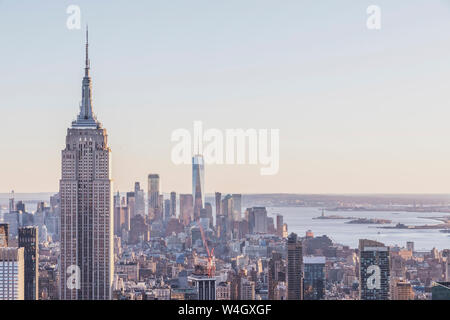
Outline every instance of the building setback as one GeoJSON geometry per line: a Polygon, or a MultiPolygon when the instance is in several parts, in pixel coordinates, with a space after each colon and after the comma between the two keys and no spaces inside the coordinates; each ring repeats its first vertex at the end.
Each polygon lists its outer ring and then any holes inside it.
{"type": "Polygon", "coordinates": [[[113,223],[111,165],[110,161],[111,153],[107,140],[108,136],[106,131],[93,113],[91,79],[89,74],[90,66],[88,55],[88,39],[86,39],[86,57],[85,74],[82,84],[82,101],[79,115],[67,132],[66,146],[62,153],[62,177],[60,181],[61,217],[60,291],[62,300],[110,300],[113,278],[113,223]]]}

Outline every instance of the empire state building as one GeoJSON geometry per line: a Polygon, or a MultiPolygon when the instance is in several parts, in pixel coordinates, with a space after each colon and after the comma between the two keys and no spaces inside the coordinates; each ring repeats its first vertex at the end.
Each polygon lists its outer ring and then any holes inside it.
{"type": "Polygon", "coordinates": [[[90,74],[90,63],[88,55],[88,33],[86,30],[86,50],[85,73],[82,83],[82,100],[78,117],[67,130],[66,145],[62,153],[62,177],[60,181],[61,213],[60,296],[62,300],[110,300],[114,268],[113,249],[113,214],[112,207],[111,152],[107,142],[107,133],[93,112],[92,97],[92,86],[90,74]]]}

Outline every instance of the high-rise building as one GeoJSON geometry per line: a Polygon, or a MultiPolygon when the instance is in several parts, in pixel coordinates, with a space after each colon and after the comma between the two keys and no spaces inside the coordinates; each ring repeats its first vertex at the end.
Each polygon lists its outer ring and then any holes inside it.
{"type": "Polygon", "coordinates": [[[221,193],[219,192],[215,192],[215,208],[216,220],[218,216],[222,214],[221,209],[221,201],[222,201],[221,197],[221,193]]]}
{"type": "Polygon", "coordinates": [[[267,211],[265,207],[254,207],[253,209],[252,207],[254,218],[253,232],[256,233],[267,233],[268,231],[268,226],[267,211]]]}
{"type": "Polygon", "coordinates": [[[283,237],[283,216],[279,214],[276,217],[276,230],[277,236],[282,237],[283,237]]]}
{"type": "Polygon", "coordinates": [[[133,192],[127,192],[126,197],[126,203],[129,210],[130,218],[130,219],[136,215],[136,202],[135,193],[133,192]]]}
{"type": "Polygon", "coordinates": [[[303,291],[302,287],[303,281],[302,266],[303,262],[302,249],[302,242],[297,238],[297,234],[291,233],[288,238],[287,247],[287,284],[288,282],[287,291],[288,289],[287,298],[289,300],[301,300],[303,299],[302,295],[303,291]]]}
{"type": "Polygon", "coordinates": [[[24,248],[19,248],[7,247],[5,248],[0,248],[0,300],[24,300],[24,285],[25,281],[24,276],[24,248]]]}
{"type": "Polygon", "coordinates": [[[111,151],[108,146],[107,133],[95,116],[92,103],[92,84],[90,74],[90,62],[88,56],[88,38],[86,30],[86,50],[85,73],[82,83],[82,100],[79,115],[67,132],[66,146],[62,153],[62,177],[60,181],[61,213],[60,291],[62,300],[109,300],[111,296],[114,263],[113,256],[113,212],[112,208],[111,151]]]}
{"type": "Polygon", "coordinates": [[[202,155],[195,155],[192,159],[192,194],[194,202],[194,220],[197,221],[200,217],[200,211],[204,208],[205,202],[204,169],[204,160],[202,155]]]}
{"type": "Polygon", "coordinates": [[[170,199],[166,199],[165,201],[164,199],[164,220],[168,221],[170,219],[171,215],[171,201],[170,199]]]}
{"type": "Polygon", "coordinates": [[[9,212],[12,213],[10,212],[15,212],[16,210],[15,200],[14,195],[14,190],[10,193],[12,193],[12,197],[9,200],[9,212]]]}
{"type": "Polygon", "coordinates": [[[176,196],[176,192],[171,192],[170,195],[170,216],[173,218],[175,218],[177,214],[176,206],[177,206],[176,196]]]}
{"type": "Polygon", "coordinates": [[[134,194],[135,198],[135,204],[134,215],[139,214],[143,216],[145,215],[145,205],[144,194],[144,190],[141,189],[140,184],[139,182],[135,182],[134,194]]]}
{"type": "Polygon", "coordinates": [[[409,241],[406,243],[407,249],[408,250],[412,252],[414,252],[414,242],[410,241],[409,241]]]}
{"type": "Polygon", "coordinates": [[[8,232],[9,226],[9,225],[5,223],[1,223],[0,226],[0,248],[4,247],[8,247],[9,231],[8,232]]]}
{"type": "Polygon", "coordinates": [[[390,274],[390,261],[389,248],[382,243],[371,240],[361,239],[359,242],[359,254],[360,266],[359,270],[360,286],[360,300],[388,300],[390,288],[389,282],[390,274]]]}
{"type": "Polygon", "coordinates": [[[189,225],[193,218],[193,199],[192,194],[180,194],[180,219],[185,226],[189,225]]]}
{"type": "Polygon", "coordinates": [[[325,265],[326,259],[322,256],[316,256],[312,257],[303,257],[304,269],[303,294],[304,300],[323,300],[325,297],[325,265]]]}
{"type": "Polygon", "coordinates": [[[160,192],[160,178],[158,174],[149,174],[148,177],[148,208],[149,216],[150,220],[158,220],[162,218],[162,214],[160,206],[160,198],[159,200],[160,192]]]}
{"type": "Polygon", "coordinates": [[[19,247],[24,248],[24,278],[25,282],[24,287],[24,300],[38,300],[39,259],[38,246],[38,227],[20,227],[19,230],[19,238],[18,236],[19,247]]]}
{"type": "Polygon", "coordinates": [[[233,202],[233,221],[241,221],[242,210],[241,205],[242,199],[242,195],[240,194],[232,194],[233,202]]]}

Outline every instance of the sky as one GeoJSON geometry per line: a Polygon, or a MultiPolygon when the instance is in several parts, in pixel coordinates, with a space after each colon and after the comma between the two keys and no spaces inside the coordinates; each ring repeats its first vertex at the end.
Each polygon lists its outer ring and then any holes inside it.
{"type": "Polygon", "coordinates": [[[2,40],[0,63],[0,192],[52,192],[58,190],[61,156],[67,130],[79,111],[84,58],[84,25],[89,24],[90,53],[94,111],[108,132],[112,155],[114,190],[127,191],[138,181],[147,189],[146,177],[150,173],[160,173],[162,192],[190,193],[192,186],[191,165],[175,165],[171,159],[171,133],[180,127],[193,131],[193,121],[202,121],[205,129],[280,129],[280,165],[278,175],[260,175],[260,165],[207,165],[205,169],[205,192],[262,193],[449,193],[450,186],[450,0],[352,0],[330,1],[273,0],[69,1],[46,1],[0,0],[0,34],[2,40]],[[367,7],[375,4],[381,8],[381,30],[370,30],[366,27],[367,7]],[[81,30],[71,30],[66,27],[68,5],[78,5],[81,10],[81,30]]]}

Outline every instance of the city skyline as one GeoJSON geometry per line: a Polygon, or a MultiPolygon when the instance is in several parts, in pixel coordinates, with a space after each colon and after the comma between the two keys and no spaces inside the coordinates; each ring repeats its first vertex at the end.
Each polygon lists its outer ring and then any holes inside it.
{"type": "MultiPolygon", "coordinates": [[[[367,4],[324,2],[324,8],[288,1],[282,11],[269,1],[258,2],[258,17],[247,19],[255,3],[208,4],[201,0],[192,4],[188,18],[183,10],[175,11],[168,4],[140,3],[127,7],[79,1],[83,25],[89,21],[94,48],[96,87],[93,94],[97,112],[111,132],[110,145],[114,149],[112,178],[115,182],[114,191],[128,189],[138,180],[145,186],[146,176],[153,171],[161,174],[161,192],[190,193],[190,165],[174,165],[170,160],[171,132],[179,128],[191,129],[194,120],[202,120],[207,128],[280,128],[280,172],[273,176],[260,176],[259,166],[241,165],[206,165],[207,179],[205,194],[212,194],[217,190],[243,193],[448,193],[450,149],[445,147],[450,132],[445,123],[448,106],[449,34],[439,31],[450,28],[450,6],[446,1],[379,3],[383,13],[383,28],[375,33],[365,27],[367,4]],[[119,29],[110,25],[120,18],[124,21],[119,29]],[[199,13],[198,8],[210,8],[206,17],[199,13]],[[236,178],[253,183],[236,185],[236,178]],[[106,11],[103,19],[96,17],[106,11]],[[268,14],[274,12],[268,24],[268,14]]],[[[0,147],[9,157],[2,157],[0,192],[56,192],[59,170],[58,151],[64,146],[60,138],[77,109],[79,98],[78,85],[81,41],[83,30],[68,30],[65,25],[67,5],[53,6],[47,1],[28,5],[3,0],[0,24],[7,47],[0,65],[8,75],[0,84],[4,117],[0,134],[11,139],[2,139],[0,147]],[[20,32],[25,26],[33,26],[33,33],[20,32]],[[33,54],[29,54],[28,45],[33,45],[33,54]]]]}

